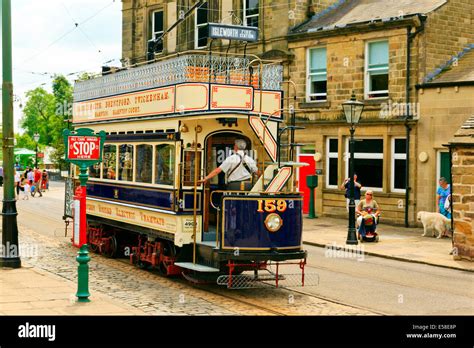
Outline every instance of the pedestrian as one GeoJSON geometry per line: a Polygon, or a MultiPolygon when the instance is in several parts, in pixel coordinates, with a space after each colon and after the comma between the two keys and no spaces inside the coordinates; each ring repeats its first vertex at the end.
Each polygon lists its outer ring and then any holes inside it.
{"type": "Polygon", "coordinates": [[[29,200],[29,196],[31,189],[31,185],[30,187],[29,181],[28,179],[24,179],[23,182],[23,200],[29,200]]]}
{"type": "Polygon", "coordinates": [[[42,181],[41,188],[42,192],[45,192],[45,190],[49,189],[49,180],[47,171],[44,169],[42,173],[42,181]]]}
{"type": "MultiPolygon", "coordinates": [[[[354,196],[355,206],[357,207],[360,201],[362,185],[357,181],[358,177],[356,173],[354,173],[354,196]]],[[[350,178],[346,178],[340,187],[341,189],[345,189],[346,207],[348,212],[349,211],[350,193],[350,178]]]]}
{"type": "Polygon", "coordinates": [[[30,188],[33,185],[34,181],[34,173],[32,169],[30,168],[29,167],[26,173],[26,177],[29,182],[30,188]]]}
{"type": "Polygon", "coordinates": [[[16,191],[16,198],[18,201],[19,197],[21,183],[21,180],[20,173],[16,170],[14,170],[14,179],[16,191]]]}
{"type": "Polygon", "coordinates": [[[451,219],[451,214],[449,210],[445,208],[445,204],[448,197],[451,193],[451,188],[446,179],[447,178],[441,177],[439,180],[439,186],[437,190],[437,205],[436,210],[439,214],[440,213],[446,217],[446,218],[451,219]]]}
{"type": "Polygon", "coordinates": [[[246,146],[246,141],[242,139],[236,139],[234,145],[234,154],[225,159],[220,166],[215,169],[202,180],[198,183],[205,183],[212,178],[222,172],[226,173],[227,181],[227,190],[238,191],[250,190],[252,183],[252,175],[255,174],[260,175],[256,162],[249,156],[245,154],[246,146]]]}
{"type": "Polygon", "coordinates": [[[38,168],[35,168],[34,175],[34,186],[35,186],[34,190],[32,190],[31,194],[34,198],[36,193],[39,193],[40,197],[42,197],[41,189],[42,173],[38,168]]]}
{"type": "Polygon", "coordinates": [[[3,179],[4,173],[3,168],[4,167],[0,166],[0,187],[4,186],[3,185],[3,179]]]}

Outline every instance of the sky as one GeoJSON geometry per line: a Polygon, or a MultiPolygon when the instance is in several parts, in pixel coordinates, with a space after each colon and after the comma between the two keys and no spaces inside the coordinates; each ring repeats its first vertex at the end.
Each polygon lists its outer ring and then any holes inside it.
{"type": "Polygon", "coordinates": [[[14,107],[15,127],[15,133],[22,132],[19,126],[19,121],[22,115],[19,105],[26,102],[25,92],[41,86],[51,92],[51,77],[55,74],[63,74],[72,82],[81,72],[100,72],[102,65],[120,66],[122,25],[121,0],[11,0],[12,6],[13,83],[14,87],[14,94],[18,97],[14,107]]]}

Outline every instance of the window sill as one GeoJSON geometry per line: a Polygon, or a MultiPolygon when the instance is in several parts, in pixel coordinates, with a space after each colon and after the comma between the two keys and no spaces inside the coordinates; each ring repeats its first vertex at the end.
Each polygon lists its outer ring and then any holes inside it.
{"type": "Polygon", "coordinates": [[[363,101],[364,104],[367,105],[371,106],[372,105],[377,106],[383,104],[381,103],[386,103],[389,99],[389,97],[382,97],[380,98],[373,98],[367,99],[366,97],[363,101]]]}
{"type": "Polygon", "coordinates": [[[328,101],[324,101],[318,102],[312,101],[314,102],[303,102],[299,103],[299,108],[303,109],[322,108],[330,108],[331,103],[328,101]]]}

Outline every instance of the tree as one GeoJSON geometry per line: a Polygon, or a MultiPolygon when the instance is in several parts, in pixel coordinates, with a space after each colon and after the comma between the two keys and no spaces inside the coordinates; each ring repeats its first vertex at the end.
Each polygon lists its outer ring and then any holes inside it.
{"type": "MultiPolygon", "coordinates": [[[[26,130],[26,135],[31,139],[37,131],[40,135],[39,144],[50,146],[56,149],[52,154],[52,160],[59,168],[65,168],[63,136],[62,135],[63,130],[69,126],[67,122],[71,116],[73,96],[73,88],[67,79],[61,75],[56,75],[53,80],[52,85],[53,93],[49,93],[41,87],[39,87],[26,93],[27,99],[24,110],[24,116],[21,120],[21,127],[26,130]]],[[[25,137],[20,139],[28,145],[28,138],[25,137]]]]}
{"type": "Polygon", "coordinates": [[[54,133],[53,146],[55,149],[51,155],[53,162],[57,164],[62,169],[66,168],[67,164],[64,159],[65,150],[63,136],[62,134],[64,129],[68,127],[70,118],[72,117],[73,88],[67,79],[63,75],[58,75],[54,78],[52,87],[54,96],[56,103],[56,112],[57,118],[54,125],[54,133]]]}
{"type": "Polygon", "coordinates": [[[24,115],[20,121],[21,127],[26,130],[26,134],[33,138],[34,133],[38,132],[40,136],[39,144],[51,145],[54,137],[53,130],[56,116],[55,113],[55,97],[42,88],[39,87],[26,93],[27,101],[24,108],[24,115]]]}
{"type": "Polygon", "coordinates": [[[32,150],[35,150],[36,146],[36,144],[34,140],[28,133],[25,133],[21,135],[19,134],[15,134],[16,142],[16,147],[20,148],[24,148],[32,150]]]}

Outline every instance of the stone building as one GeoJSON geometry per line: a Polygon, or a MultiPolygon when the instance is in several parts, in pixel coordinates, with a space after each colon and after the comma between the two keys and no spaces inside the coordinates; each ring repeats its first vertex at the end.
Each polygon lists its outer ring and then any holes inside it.
{"type": "MultiPolygon", "coordinates": [[[[209,41],[206,36],[205,23],[210,22],[230,23],[259,27],[259,41],[246,45],[245,52],[265,58],[278,58],[284,62],[284,78],[296,82],[297,113],[298,122],[307,129],[297,132],[298,142],[308,144],[300,150],[300,154],[311,161],[313,157],[320,159],[315,166],[323,171],[316,193],[317,214],[346,216],[344,194],[338,187],[348,174],[347,149],[349,130],[342,113],[341,103],[350,98],[352,93],[366,105],[361,121],[356,130],[356,170],[363,185],[374,189],[377,201],[383,206],[383,221],[414,224],[420,201],[417,195],[418,183],[426,181],[415,174],[417,170],[418,139],[429,137],[431,129],[420,127],[421,121],[420,99],[415,86],[429,81],[441,66],[464,50],[474,39],[473,22],[474,2],[462,0],[302,0],[295,1],[279,0],[266,1],[252,0],[208,0],[206,4],[195,10],[166,35],[163,43],[156,46],[156,58],[192,49],[208,49],[209,41]],[[407,162],[409,169],[407,186],[406,181],[407,162]],[[407,133],[410,138],[407,152],[407,133]],[[406,185],[410,190],[407,198],[406,185]]],[[[147,41],[159,36],[184,15],[198,1],[184,0],[123,0],[123,61],[126,66],[147,60],[147,41]]],[[[245,45],[241,42],[213,41],[213,49],[243,53],[245,45]]],[[[422,204],[423,210],[434,210],[435,196],[426,188],[422,204]]],[[[286,96],[295,97],[293,90],[284,87],[286,96]]]]}
{"type": "MultiPolygon", "coordinates": [[[[423,135],[417,138],[416,162],[415,167],[417,172],[415,193],[418,211],[435,211],[435,201],[431,198],[435,197],[438,180],[441,176],[446,177],[451,183],[450,171],[449,151],[445,146],[470,115],[474,114],[474,49],[464,51],[446,64],[436,74],[429,77],[429,81],[417,86],[420,109],[420,117],[417,128],[418,134],[423,135]]],[[[453,182],[453,193],[457,190],[457,183],[453,182]]],[[[474,166],[472,169],[474,175],[474,166]]]]}
{"type": "Polygon", "coordinates": [[[474,237],[473,233],[474,229],[474,114],[460,128],[449,142],[449,146],[452,158],[453,193],[454,235],[454,259],[463,259],[474,260],[474,237]]]}

